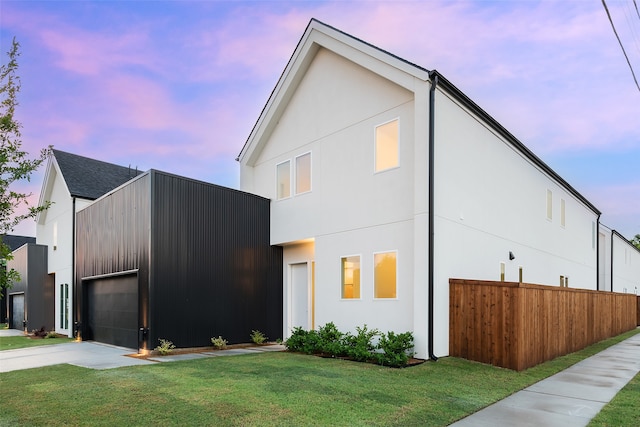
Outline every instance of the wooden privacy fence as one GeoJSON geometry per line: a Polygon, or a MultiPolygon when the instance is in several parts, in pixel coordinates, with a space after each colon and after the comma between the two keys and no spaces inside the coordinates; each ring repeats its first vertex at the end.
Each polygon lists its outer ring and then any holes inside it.
{"type": "Polygon", "coordinates": [[[636,295],[518,283],[450,279],[450,355],[464,358],[520,371],[556,357],[576,351],[597,342],[635,328],[638,323],[638,304],[636,295]]]}

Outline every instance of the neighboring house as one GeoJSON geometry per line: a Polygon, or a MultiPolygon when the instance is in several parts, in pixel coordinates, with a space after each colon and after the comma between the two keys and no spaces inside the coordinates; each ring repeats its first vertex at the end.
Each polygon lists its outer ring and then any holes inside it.
{"type": "Polygon", "coordinates": [[[136,170],[100,161],[54,149],[49,159],[40,196],[40,203],[51,201],[51,206],[37,216],[36,240],[38,244],[48,246],[48,264],[47,271],[55,284],[55,332],[72,336],[73,332],[72,308],[74,287],[73,279],[74,247],[75,213],[102,195],[128,181],[140,173],[136,170]]]}
{"type": "Polygon", "coordinates": [[[47,274],[47,246],[31,243],[27,243],[13,251],[13,259],[7,262],[7,268],[14,268],[20,275],[20,280],[7,290],[7,308],[9,328],[16,329],[24,329],[30,331],[43,328],[47,331],[53,330],[54,322],[54,289],[53,278],[47,274]]]}
{"type": "Polygon", "coordinates": [[[202,347],[211,345],[211,338],[221,336],[233,344],[248,342],[252,330],[259,330],[273,340],[282,337],[282,248],[269,245],[269,200],[255,195],[154,170],[150,170],[77,212],[76,284],[77,294],[75,310],[82,338],[143,350],[155,349],[160,338],[171,340],[178,347],[202,347]]]}
{"type": "MultiPolygon", "coordinates": [[[[2,242],[8,246],[12,252],[25,244],[30,243],[35,243],[36,241],[35,237],[22,236],[12,235],[0,235],[2,242]]],[[[7,321],[8,305],[8,300],[5,299],[6,291],[5,289],[0,289],[0,323],[3,323],[7,321]]],[[[6,260],[0,260],[0,268],[7,268],[6,260]]]]}
{"type": "Polygon", "coordinates": [[[640,295],[640,250],[618,232],[600,224],[599,235],[599,288],[600,290],[640,295]]]}
{"type": "Polygon", "coordinates": [[[283,246],[283,335],[288,336],[293,327],[313,328],[333,321],[342,331],[365,325],[385,331],[414,332],[416,357],[423,358],[448,355],[449,277],[518,281],[521,266],[526,283],[560,284],[560,277],[569,277],[569,287],[597,289],[597,238],[600,213],[597,208],[442,75],[409,62],[313,19],[304,33],[238,158],[241,170],[241,189],[271,199],[271,244],[283,246]]]}

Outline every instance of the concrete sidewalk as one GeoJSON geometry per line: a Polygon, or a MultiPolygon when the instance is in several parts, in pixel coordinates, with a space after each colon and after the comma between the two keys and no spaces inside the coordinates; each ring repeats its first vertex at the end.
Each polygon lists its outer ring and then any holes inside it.
{"type": "Polygon", "coordinates": [[[562,427],[585,426],[640,370],[640,333],[578,363],[559,373],[541,381],[453,424],[457,427],[508,426],[531,426],[562,427]]]}
{"type": "MultiPolygon", "coordinates": [[[[18,370],[48,366],[65,363],[92,369],[108,369],[126,366],[143,365],[208,357],[217,357],[273,351],[282,351],[286,348],[281,345],[271,345],[231,349],[198,353],[177,353],[164,356],[156,356],[148,358],[136,358],[136,350],[89,341],[81,342],[71,342],[26,348],[0,351],[0,373],[18,370]]],[[[18,330],[0,329],[0,337],[9,336],[20,336],[24,333],[18,330]]]]}

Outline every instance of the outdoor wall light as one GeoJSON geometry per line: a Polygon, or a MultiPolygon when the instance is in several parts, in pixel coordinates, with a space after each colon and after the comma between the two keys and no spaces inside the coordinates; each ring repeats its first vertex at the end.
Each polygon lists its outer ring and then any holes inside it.
{"type": "Polygon", "coordinates": [[[509,260],[514,260],[515,258],[514,254],[512,253],[514,252],[509,251],[509,260]]]}

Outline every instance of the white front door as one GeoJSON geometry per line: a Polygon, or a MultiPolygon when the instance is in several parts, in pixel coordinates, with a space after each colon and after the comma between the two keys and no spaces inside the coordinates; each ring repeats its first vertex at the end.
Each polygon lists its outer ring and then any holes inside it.
{"type": "Polygon", "coordinates": [[[290,264],[291,278],[291,329],[298,326],[305,330],[309,330],[309,288],[308,263],[302,263],[298,264],[290,264]]]}

